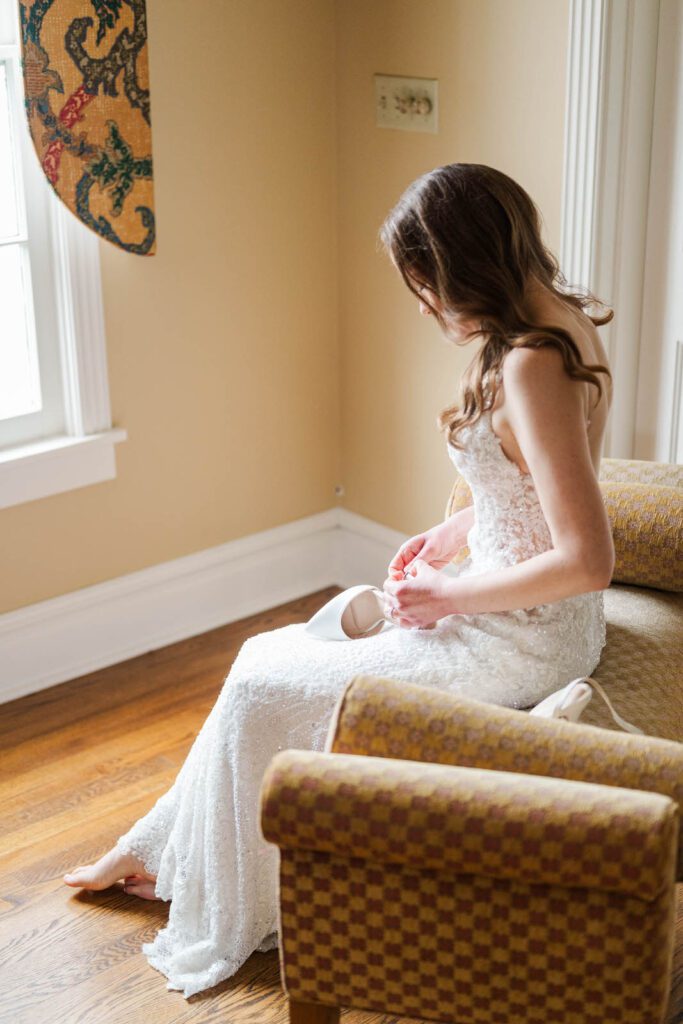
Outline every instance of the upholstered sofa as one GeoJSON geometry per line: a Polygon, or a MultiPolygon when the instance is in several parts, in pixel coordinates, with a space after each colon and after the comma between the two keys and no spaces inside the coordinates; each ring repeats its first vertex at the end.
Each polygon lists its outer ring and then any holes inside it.
{"type": "MultiPolygon", "coordinates": [[[[683,835],[679,824],[683,799],[683,742],[683,711],[681,490],[683,467],[603,459],[601,481],[618,555],[613,582],[605,595],[608,641],[596,674],[622,715],[651,735],[619,733],[595,700],[579,723],[529,717],[525,713],[387,679],[359,676],[350,681],[337,705],[324,752],[283,750],[270,762],[260,794],[263,836],[280,846],[280,966],[293,1024],[337,1024],[340,1007],[349,1006],[456,1024],[683,1024],[683,835]]],[[[464,481],[456,480],[445,514],[471,501],[464,481]]]]}
{"type": "Polygon", "coordinates": [[[355,1007],[453,1024],[675,1024],[683,1021],[683,885],[683,838],[679,830],[683,791],[683,744],[527,714],[392,679],[358,676],[349,683],[337,706],[324,751],[284,750],[271,760],[260,791],[263,836],[280,847],[279,951],[282,983],[289,998],[290,1024],[338,1024],[340,1007],[355,1007]]]}

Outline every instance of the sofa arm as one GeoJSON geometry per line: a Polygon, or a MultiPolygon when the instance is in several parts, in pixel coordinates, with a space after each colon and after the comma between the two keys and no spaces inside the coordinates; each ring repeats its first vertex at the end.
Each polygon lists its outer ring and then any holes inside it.
{"type": "MultiPolygon", "coordinates": [[[[518,710],[472,700],[432,688],[379,677],[358,675],[351,680],[339,699],[332,717],[325,750],[333,752],[465,766],[560,778],[667,795],[683,808],[683,744],[653,737],[621,733],[579,723],[533,717],[518,710]]],[[[677,878],[683,882],[683,834],[679,846],[677,878]]]]}
{"type": "Polygon", "coordinates": [[[506,772],[288,749],[275,755],[266,770],[261,791],[261,824],[264,837],[286,849],[303,849],[383,863],[399,863],[447,874],[473,874],[528,883],[607,890],[651,901],[666,887],[672,887],[678,839],[678,807],[669,797],[619,788],[506,772]]]}

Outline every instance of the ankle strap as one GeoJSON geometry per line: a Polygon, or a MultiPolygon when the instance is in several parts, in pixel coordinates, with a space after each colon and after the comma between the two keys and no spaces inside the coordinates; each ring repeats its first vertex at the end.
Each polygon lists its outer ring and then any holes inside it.
{"type": "Polygon", "coordinates": [[[635,734],[645,735],[644,731],[628,722],[619,715],[615,710],[603,687],[598,681],[591,677],[581,677],[584,681],[596,689],[605,702],[615,722],[625,731],[635,734]]]}

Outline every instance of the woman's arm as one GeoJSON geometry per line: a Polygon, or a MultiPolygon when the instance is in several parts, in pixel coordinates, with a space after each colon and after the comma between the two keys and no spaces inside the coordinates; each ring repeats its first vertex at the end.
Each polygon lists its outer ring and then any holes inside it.
{"type": "MultiPolygon", "coordinates": [[[[474,506],[471,504],[464,507],[450,516],[444,521],[444,525],[452,531],[453,542],[457,544],[458,549],[466,545],[467,541],[467,536],[475,521],[474,506]]],[[[443,524],[438,524],[434,529],[440,529],[443,524]]]]}
{"type": "Polygon", "coordinates": [[[390,578],[403,578],[405,570],[417,556],[435,568],[441,568],[447,565],[467,542],[467,535],[474,522],[474,506],[467,506],[422,533],[408,539],[399,549],[389,565],[388,570],[390,578]]]}
{"type": "Polygon", "coordinates": [[[580,384],[566,375],[560,353],[549,345],[539,349],[518,348],[509,353],[504,361],[503,380],[509,422],[532,477],[552,539],[552,549],[513,566],[479,575],[445,581],[448,592],[445,613],[471,614],[527,608],[609,586],[614,566],[614,550],[610,526],[592,463],[585,428],[585,418],[580,384]]]}

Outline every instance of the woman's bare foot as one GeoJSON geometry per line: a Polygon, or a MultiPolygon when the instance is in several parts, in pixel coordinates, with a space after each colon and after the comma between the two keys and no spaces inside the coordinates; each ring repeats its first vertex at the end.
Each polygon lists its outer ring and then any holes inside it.
{"type": "Polygon", "coordinates": [[[136,886],[142,883],[155,883],[156,877],[146,872],[143,861],[130,854],[123,854],[114,846],[94,864],[78,867],[74,871],[63,876],[63,880],[67,885],[85,888],[89,890],[101,890],[109,887],[119,880],[130,878],[132,883],[136,886]]]}
{"type": "Polygon", "coordinates": [[[155,894],[155,882],[147,880],[148,876],[144,878],[139,875],[127,876],[124,882],[123,889],[125,893],[135,895],[144,899],[160,901],[162,899],[155,894]]]}

